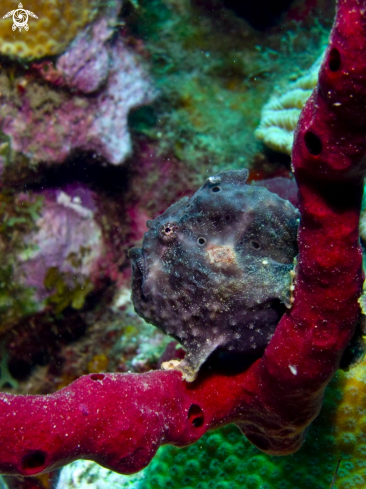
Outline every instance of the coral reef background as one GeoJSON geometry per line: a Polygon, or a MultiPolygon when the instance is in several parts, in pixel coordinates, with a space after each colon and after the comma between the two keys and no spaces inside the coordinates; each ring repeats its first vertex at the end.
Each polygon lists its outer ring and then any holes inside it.
{"type": "MultiPolygon", "coordinates": [[[[228,169],[249,169],[249,182],[277,176],[291,178],[289,151],[291,140],[282,143],[278,132],[271,150],[253,136],[275,87],[279,94],[289,79],[309,90],[301,81],[322,51],[334,14],[334,3],[324,0],[284,2],[282,10],[275,13],[269,7],[262,24],[230,2],[215,0],[127,0],[121,2],[27,2],[24,6],[39,17],[29,21],[29,32],[12,31],[12,18],[0,19],[0,253],[0,389],[16,393],[47,393],[64,386],[85,373],[107,371],[142,372],[156,367],[169,339],[135,314],[130,299],[130,264],[127,252],[132,246],[141,245],[146,220],[153,219],[179,198],[192,195],[208,176],[228,169]]],[[[180,450],[164,446],[149,468],[137,476],[123,479],[112,474],[109,487],[210,487],[291,488],[307,486],[328,487],[339,456],[342,460],[336,487],[363,487],[361,421],[355,424],[357,406],[365,402],[354,394],[363,382],[356,369],[339,375],[330,388],[321,417],[312,425],[306,444],[298,454],[281,459],[267,457],[256,450],[231,426],[205,436],[200,444],[180,450]]],[[[107,474],[85,462],[64,471],[57,487],[100,487],[107,474]]],[[[59,474],[32,479],[3,478],[9,489],[38,487],[44,489],[56,487],[59,474]]],[[[295,102],[296,114],[282,116],[287,131],[301,107],[295,102]]],[[[3,15],[15,8],[14,2],[2,2],[3,15]]],[[[279,101],[285,109],[294,102],[288,99],[279,101]]]]}
{"type": "MultiPolygon", "coordinates": [[[[126,18],[131,32],[143,38],[152,60],[152,70],[156,83],[162,94],[159,105],[155,112],[157,124],[146,133],[161,140],[159,146],[170,150],[178,157],[197,170],[197,161],[201,168],[215,173],[221,169],[248,167],[256,161],[255,154],[260,152],[260,147],[253,138],[253,133],[259,122],[258,108],[262,106],[273,90],[273,85],[277,84],[291,72],[293,76],[310,66],[321,52],[321,45],[327,37],[330,18],[313,18],[314,25],[310,25],[311,12],[301,11],[309,7],[300,2],[282,20],[283,24],[264,33],[251,28],[245,20],[238,17],[232,10],[224,8],[221,2],[164,2],[154,1],[147,4],[140,2],[140,8],[132,11],[126,18]]],[[[324,14],[327,10],[326,6],[322,5],[324,14]]]]}

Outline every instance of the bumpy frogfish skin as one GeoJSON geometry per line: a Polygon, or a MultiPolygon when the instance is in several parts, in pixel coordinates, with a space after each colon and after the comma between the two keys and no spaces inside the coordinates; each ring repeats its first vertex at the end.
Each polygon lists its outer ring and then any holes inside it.
{"type": "Polygon", "coordinates": [[[199,369],[213,351],[241,353],[255,359],[262,353],[269,342],[289,300],[290,273],[297,250],[297,233],[299,214],[292,204],[263,188],[247,185],[248,170],[222,172],[207,179],[204,185],[190,198],[186,197],[168,208],[162,215],[147,223],[149,230],[144,236],[142,248],[129,251],[132,261],[132,298],[136,312],[146,320],[177,340],[186,349],[186,357],[176,366],[187,381],[194,381],[199,369]]]}

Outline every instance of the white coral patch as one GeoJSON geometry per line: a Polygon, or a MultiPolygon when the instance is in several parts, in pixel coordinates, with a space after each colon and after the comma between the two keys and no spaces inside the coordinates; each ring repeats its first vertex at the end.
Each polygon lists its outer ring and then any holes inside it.
{"type": "Polygon", "coordinates": [[[255,136],[271,149],[290,155],[292,149],[294,133],[301,111],[306,102],[310,96],[317,82],[319,69],[323,58],[323,54],[310,68],[307,73],[294,82],[289,83],[285,89],[274,94],[264,106],[262,110],[260,125],[255,132],[255,136]]]}

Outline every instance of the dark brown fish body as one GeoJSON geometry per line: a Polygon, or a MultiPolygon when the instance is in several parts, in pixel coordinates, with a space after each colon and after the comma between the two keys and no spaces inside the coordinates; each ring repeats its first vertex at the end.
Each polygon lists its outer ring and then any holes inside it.
{"type": "Polygon", "coordinates": [[[208,179],[192,198],[185,198],[173,205],[163,214],[149,223],[149,230],[144,237],[142,248],[131,250],[133,275],[132,286],[132,297],[136,311],[143,318],[180,342],[187,351],[186,357],[178,368],[183,371],[187,380],[193,380],[200,366],[214,350],[242,353],[253,357],[261,354],[271,338],[289,297],[290,274],[297,251],[297,232],[299,213],[292,205],[264,188],[246,185],[247,170],[223,172],[208,179]]]}

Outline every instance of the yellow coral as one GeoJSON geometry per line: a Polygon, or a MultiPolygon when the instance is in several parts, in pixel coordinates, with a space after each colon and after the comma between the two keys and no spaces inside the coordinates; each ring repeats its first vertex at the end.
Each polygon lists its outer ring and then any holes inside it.
{"type": "Polygon", "coordinates": [[[92,360],[88,362],[87,369],[88,369],[88,373],[97,373],[104,372],[107,370],[109,361],[105,354],[101,353],[102,354],[95,355],[92,359],[92,360]]]}
{"type": "Polygon", "coordinates": [[[337,408],[333,422],[335,439],[337,450],[342,461],[336,487],[347,489],[350,488],[360,488],[364,489],[366,485],[366,443],[365,439],[366,427],[366,359],[364,358],[361,363],[352,368],[349,372],[338,372],[338,377],[339,381],[342,386],[342,399],[337,408]],[[351,463],[352,467],[348,467],[351,463]]]}
{"type": "Polygon", "coordinates": [[[96,14],[99,0],[24,0],[23,9],[33,12],[39,19],[29,16],[28,21],[29,30],[21,29],[12,30],[13,20],[12,15],[5,19],[1,18],[8,12],[18,9],[18,0],[3,0],[0,4],[1,8],[0,17],[0,52],[6,55],[29,59],[62,53],[67,46],[84,27],[93,20],[96,14]]]}

